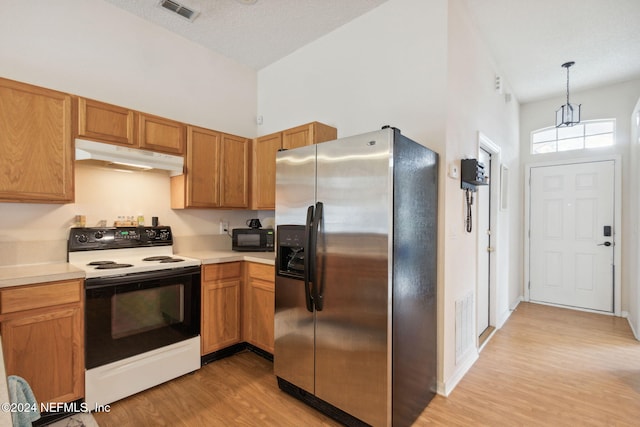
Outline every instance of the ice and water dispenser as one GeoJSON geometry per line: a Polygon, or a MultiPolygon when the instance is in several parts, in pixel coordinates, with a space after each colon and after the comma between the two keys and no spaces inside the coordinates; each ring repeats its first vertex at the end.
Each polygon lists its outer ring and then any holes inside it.
{"type": "Polygon", "coordinates": [[[281,225],[277,227],[277,275],[284,276],[300,279],[304,279],[304,267],[305,255],[304,251],[305,235],[305,226],[301,225],[281,225]]]}

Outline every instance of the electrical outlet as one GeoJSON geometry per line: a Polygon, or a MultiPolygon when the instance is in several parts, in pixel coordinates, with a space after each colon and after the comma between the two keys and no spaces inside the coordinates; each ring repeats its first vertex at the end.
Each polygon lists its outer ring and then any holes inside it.
{"type": "Polygon", "coordinates": [[[229,230],[229,222],[227,221],[221,220],[220,223],[220,234],[227,234],[229,230]]]}

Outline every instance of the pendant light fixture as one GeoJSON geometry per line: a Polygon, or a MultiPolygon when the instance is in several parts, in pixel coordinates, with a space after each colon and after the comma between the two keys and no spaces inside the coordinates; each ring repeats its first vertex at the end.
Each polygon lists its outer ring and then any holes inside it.
{"type": "Polygon", "coordinates": [[[576,63],[573,61],[562,64],[562,68],[566,68],[567,72],[566,104],[561,106],[556,112],[556,127],[569,127],[574,125],[580,123],[580,112],[581,104],[576,105],[569,102],[569,68],[576,63]]]}

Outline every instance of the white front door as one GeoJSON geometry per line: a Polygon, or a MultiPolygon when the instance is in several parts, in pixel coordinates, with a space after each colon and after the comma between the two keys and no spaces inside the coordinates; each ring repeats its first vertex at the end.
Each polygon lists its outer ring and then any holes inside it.
{"type": "Polygon", "coordinates": [[[537,167],[531,167],[530,194],[530,301],[540,302],[608,312],[614,312],[613,290],[614,264],[614,225],[615,164],[613,160],[537,167]]]}

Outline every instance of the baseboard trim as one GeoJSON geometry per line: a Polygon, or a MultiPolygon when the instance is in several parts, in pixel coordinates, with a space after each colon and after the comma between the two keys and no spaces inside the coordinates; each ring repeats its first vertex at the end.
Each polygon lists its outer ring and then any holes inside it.
{"type": "Polygon", "coordinates": [[[501,329],[504,325],[513,312],[514,311],[516,310],[520,303],[521,302],[523,301],[522,297],[521,297],[516,300],[514,305],[511,306],[511,307],[500,314],[496,327],[497,329],[501,329]]]}
{"type": "Polygon", "coordinates": [[[639,335],[637,330],[635,329],[633,324],[631,320],[626,312],[623,312],[623,317],[625,317],[636,340],[640,341],[640,335],[639,335]]]}
{"type": "Polygon", "coordinates": [[[201,356],[201,367],[211,362],[232,356],[243,351],[251,351],[255,353],[269,361],[273,362],[273,354],[259,348],[249,343],[245,342],[241,342],[214,352],[201,356]]]}
{"type": "Polygon", "coordinates": [[[469,356],[460,364],[458,366],[454,373],[450,377],[450,378],[443,383],[439,382],[437,393],[443,396],[447,397],[454,389],[466,374],[473,365],[478,359],[479,355],[477,351],[473,352],[468,352],[469,356]]]}

